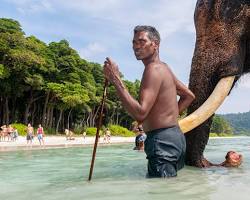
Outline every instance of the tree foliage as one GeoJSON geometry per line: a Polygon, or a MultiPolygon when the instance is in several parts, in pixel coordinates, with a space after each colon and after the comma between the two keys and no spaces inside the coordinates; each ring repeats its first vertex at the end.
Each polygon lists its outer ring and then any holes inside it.
{"type": "Polygon", "coordinates": [[[213,119],[212,125],[211,128],[210,132],[215,133],[220,136],[221,135],[228,134],[226,135],[231,135],[233,134],[233,130],[228,121],[223,118],[223,117],[216,115],[215,115],[213,119]]]}
{"type": "Polygon", "coordinates": [[[235,134],[245,134],[250,135],[250,110],[249,112],[241,113],[230,114],[220,115],[228,121],[233,128],[235,134]]]}
{"type": "MultiPolygon", "coordinates": [[[[11,19],[0,18],[0,124],[21,123],[31,123],[35,126],[41,123],[47,129],[61,132],[67,127],[71,129],[75,128],[79,130],[95,126],[98,118],[103,90],[104,79],[101,65],[81,58],[77,52],[72,48],[67,40],[63,40],[47,44],[34,36],[26,36],[19,22],[11,19]]],[[[105,118],[104,125],[113,124],[120,125],[129,128],[133,120],[122,107],[115,90],[111,84],[108,88],[108,98],[105,105],[105,118]]],[[[138,99],[138,94],[140,82],[137,80],[134,82],[124,80],[126,86],[132,95],[138,99]]]]}

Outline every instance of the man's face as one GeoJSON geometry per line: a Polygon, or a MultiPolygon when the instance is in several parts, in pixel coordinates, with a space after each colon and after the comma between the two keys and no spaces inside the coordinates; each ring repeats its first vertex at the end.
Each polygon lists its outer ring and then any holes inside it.
{"type": "Polygon", "coordinates": [[[138,32],[134,35],[133,42],[133,47],[134,53],[137,59],[137,60],[141,60],[145,59],[154,54],[158,47],[158,46],[155,42],[150,40],[147,32],[141,31],[142,32],[138,32]]]}

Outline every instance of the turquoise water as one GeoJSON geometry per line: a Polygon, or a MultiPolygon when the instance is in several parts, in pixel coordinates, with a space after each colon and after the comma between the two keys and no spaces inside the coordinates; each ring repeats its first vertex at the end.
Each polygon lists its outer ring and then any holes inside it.
{"type": "Polygon", "coordinates": [[[249,185],[250,181],[250,161],[249,157],[250,149],[250,138],[221,139],[213,139],[209,141],[205,155],[210,161],[218,163],[222,161],[225,155],[228,150],[235,150],[239,152],[243,155],[244,159],[242,166],[236,169],[231,169],[214,167],[207,169],[199,169],[191,167],[186,167],[182,170],[178,172],[178,177],[169,179],[146,179],[146,161],[144,152],[132,151],[133,144],[119,145],[108,145],[98,147],[97,156],[94,171],[92,182],[87,181],[89,170],[90,159],[92,152],[92,147],[42,150],[9,152],[0,152],[0,200],[25,200],[29,199],[40,200],[44,199],[49,200],[81,200],[95,200],[99,199],[106,200],[135,200],[185,199],[196,200],[217,199],[221,200],[226,199],[235,199],[240,200],[249,199],[250,189],[249,185]]]}

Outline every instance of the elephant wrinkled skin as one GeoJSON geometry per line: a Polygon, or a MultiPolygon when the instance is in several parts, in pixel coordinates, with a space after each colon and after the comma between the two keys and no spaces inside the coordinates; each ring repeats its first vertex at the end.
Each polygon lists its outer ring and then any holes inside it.
{"type": "MultiPolygon", "coordinates": [[[[189,87],[195,95],[197,97],[188,109],[188,114],[190,114],[202,105],[210,95],[218,82],[222,78],[234,75],[236,76],[235,82],[239,79],[241,75],[250,71],[250,0],[198,0],[196,6],[194,18],[196,30],[196,43],[191,67],[189,87]]],[[[185,135],[187,143],[187,149],[186,164],[189,165],[199,167],[205,167],[203,153],[206,145],[208,141],[210,128],[212,121],[212,116],[209,119],[185,135]]]]}

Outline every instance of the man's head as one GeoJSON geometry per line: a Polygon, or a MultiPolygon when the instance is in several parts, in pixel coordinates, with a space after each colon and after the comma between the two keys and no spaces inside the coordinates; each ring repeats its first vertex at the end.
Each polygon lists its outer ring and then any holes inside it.
{"type": "Polygon", "coordinates": [[[229,151],[229,153],[228,151],[225,157],[226,161],[224,162],[224,166],[227,167],[237,167],[241,165],[242,161],[242,155],[237,153],[238,152],[233,151],[229,151]]]}
{"type": "Polygon", "coordinates": [[[158,53],[160,41],[160,35],[159,33],[154,27],[150,26],[136,26],[134,29],[133,48],[135,55],[138,60],[142,60],[147,58],[151,56],[155,53],[158,53]]]}

